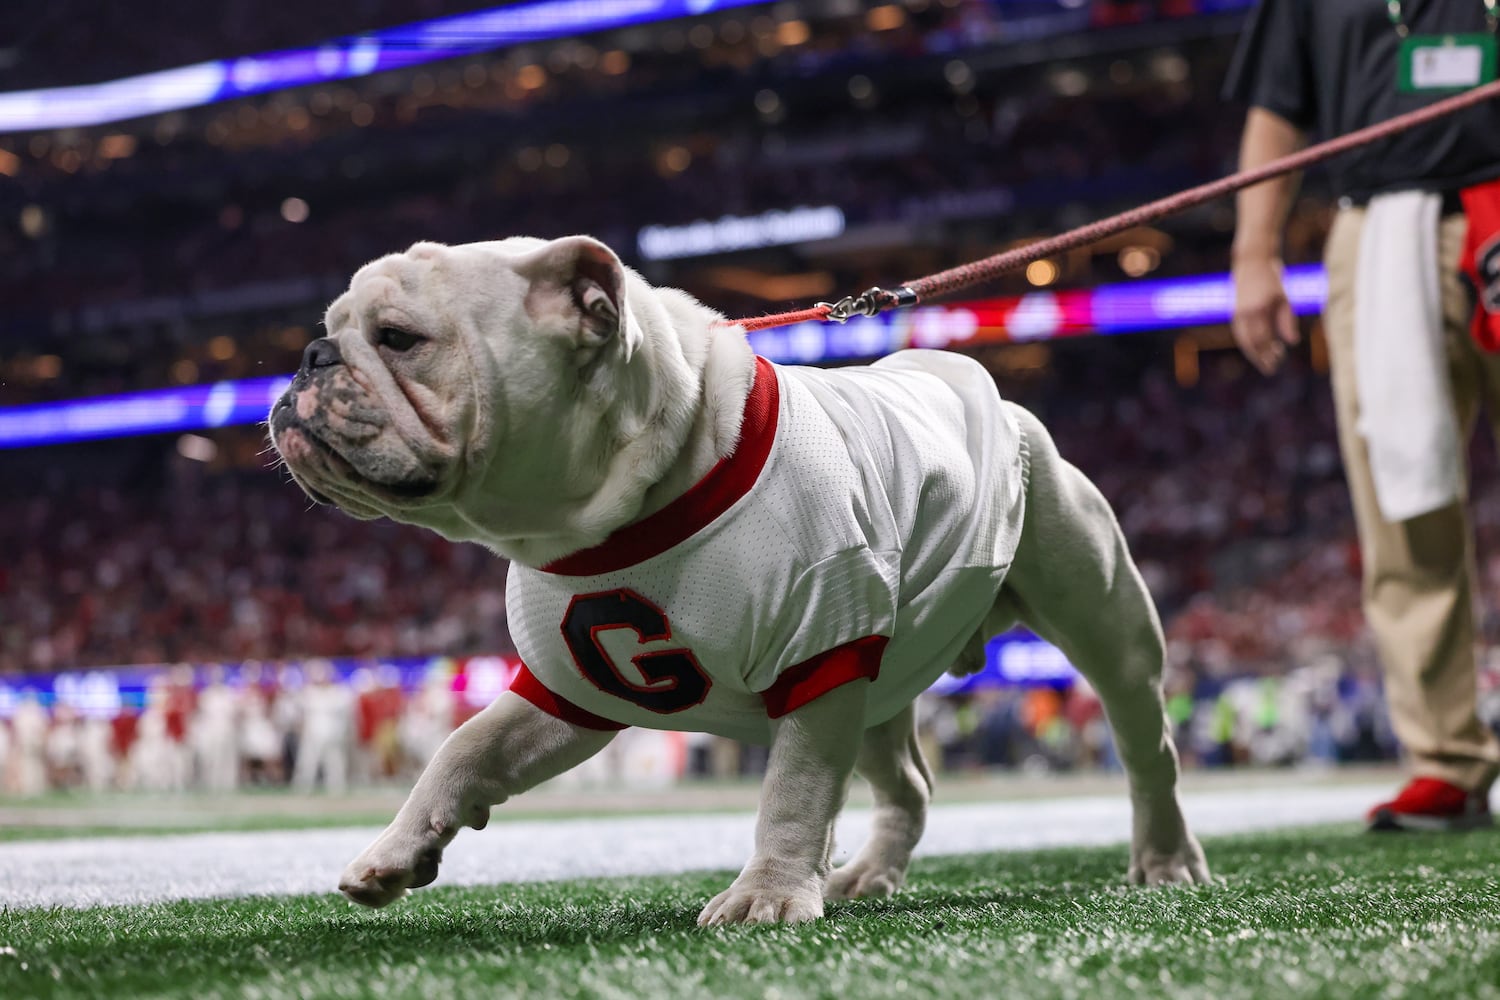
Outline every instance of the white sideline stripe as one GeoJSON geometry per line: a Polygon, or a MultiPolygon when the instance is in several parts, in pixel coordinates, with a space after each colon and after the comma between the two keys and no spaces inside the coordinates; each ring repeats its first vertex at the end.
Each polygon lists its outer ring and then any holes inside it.
{"type": "MultiPolygon", "coordinates": [[[[314,830],[183,834],[148,837],[104,837],[0,845],[0,907],[91,906],[252,895],[331,892],[344,865],[378,834],[377,827],[314,830]]],[[[754,816],[746,813],[495,822],[483,832],[464,831],[446,852],[438,885],[476,885],[588,877],[663,874],[737,868],[749,856],[754,816]]],[[[1129,837],[1129,807],[1123,791],[1118,795],[934,806],[918,855],[930,856],[1001,850],[1124,843],[1129,837]]],[[[1183,797],[1190,824],[1200,836],[1356,820],[1389,789],[1388,784],[1191,792],[1183,797]]],[[[863,842],[871,821],[869,809],[850,810],[838,823],[839,859],[863,842]]]]}

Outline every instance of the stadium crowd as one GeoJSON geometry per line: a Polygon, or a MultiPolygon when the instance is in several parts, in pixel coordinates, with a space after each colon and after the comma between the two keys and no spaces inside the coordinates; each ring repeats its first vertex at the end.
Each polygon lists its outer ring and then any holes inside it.
{"type": "MultiPolygon", "coordinates": [[[[933,269],[1225,172],[1239,124],[1216,97],[1230,54],[1229,37],[1186,33],[1171,46],[1041,55],[1053,28],[1026,35],[1032,13],[1110,26],[1244,7],[1181,0],[1013,4],[909,0],[898,6],[791,4],[694,28],[527,48],[389,76],[398,86],[320,86],[99,129],[0,138],[0,406],[292,371],[327,301],[361,262],[414,241],[593,232],[658,282],[684,286],[729,313],[754,314],[789,304],[771,277],[815,278],[848,290],[933,269]],[[842,208],[849,237],[837,252],[802,245],[700,260],[642,261],[636,242],[640,227],[823,204],[842,208]],[[1035,50],[1023,57],[970,58],[1005,33],[1035,50]],[[827,15],[814,33],[795,18],[827,15]]],[[[0,684],[25,674],[132,664],[167,664],[144,709],[112,721],[45,709],[22,693],[0,730],[0,788],[30,792],[51,785],[164,787],[389,777],[418,765],[466,710],[444,683],[394,684],[382,659],[509,654],[503,561],[394,523],[356,521],[308,501],[267,463],[259,432],[221,430],[190,444],[150,438],[7,455],[0,483],[0,684]],[[189,682],[191,665],[258,663],[252,680],[189,682]],[[345,656],[369,663],[348,685],[323,683],[314,664],[345,656]]],[[[1317,339],[1276,382],[1260,380],[1236,355],[1191,347],[1190,371],[1176,354],[1203,331],[987,349],[1004,394],[1033,408],[1114,505],[1165,620],[1170,644],[1169,705],[1186,759],[1206,765],[1378,759],[1395,754],[1358,596],[1358,555],[1317,339]]],[[[86,35],[112,45],[83,59],[99,77],[308,42],[487,4],[377,0],[295,14],[154,0],[163,20],[112,8],[86,35]],[[193,28],[206,16],[233,36],[193,28]]],[[[1076,686],[990,689],[927,701],[933,756],[952,767],[1110,767],[1113,757],[1096,698],[1076,686]]],[[[1150,271],[1181,275],[1224,269],[1232,211],[1219,204],[1154,230],[1150,271]]],[[[1491,448],[1478,448],[1471,492],[1485,586],[1500,587],[1500,500],[1491,448]]],[[[1288,232],[1288,260],[1312,260],[1331,210],[1314,175],[1288,232]]],[[[1061,258],[1048,284],[1085,284],[1139,277],[1113,249],[1061,258]]],[[[731,774],[759,759],[700,740],[682,758],[689,773],[731,774]]],[[[9,62],[18,86],[61,82],[64,66],[23,58],[37,46],[17,45],[9,62]]],[[[27,30],[67,49],[75,21],[58,5],[27,30]]],[[[1500,661],[1482,675],[1487,722],[1500,725],[1500,661]]],[[[1488,611],[1484,638],[1500,642],[1500,613],[1488,611]]],[[[1020,276],[996,291],[1031,289],[1020,276]]]]}
{"type": "MultiPolygon", "coordinates": [[[[1054,345],[1044,368],[1000,377],[1003,392],[1043,413],[1065,454],[1096,480],[1114,505],[1165,617],[1171,652],[1169,695],[1188,759],[1207,764],[1386,758],[1395,752],[1379,705],[1378,673],[1358,606],[1357,553],[1341,481],[1325,384],[1306,361],[1278,381],[1263,381],[1232,353],[1205,354],[1196,385],[1179,386],[1162,363],[1166,337],[1143,335],[1131,341],[1054,345]]],[[[493,655],[511,653],[505,622],[503,562],[473,545],[450,545],[432,534],[386,522],[361,522],[309,502],[267,462],[254,431],[221,431],[212,461],[195,461],[170,451],[163,440],[71,447],[37,469],[46,490],[11,488],[0,504],[0,676],[135,663],[301,662],[311,658],[493,655]],[[100,449],[134,457],[112,468],[100,449]]],[[[1067,689],[988,690],[930,705],[935,749],[948,766],[1078,767],[1112,763],[1097,704],[1084,685],[1067,689]]],[[[1488,583],[1500,586],[1500,500],[1492,462],[1480,462],[1473,501],[1488,583]]],[[[193,762],[190,725],[180,719],[165,725],[193,762]]],[[[348,752],[369,758],[375,729],[366,724],[348,752]]],[[[118,756],[155,723],[114,733],[118,756]]],[[[255,771],[289,780],[296,766],[289,760],[255,771]]],[[[1486,674],[1487,689],[1500,689],[1499,661],[1486,674]]],[[[62,717],[53,727],[88,728],[83,721],[62,717]]],[[[1486,703],[1500,724],[1500,691],[1486,703]]],[[[1485,633],[1496,639],[1500,619],[1490,614],[1485,633]]],[[[276,742],[285,746],[293,723],[285,720],[276,742]]],[[[64,748],[89,745],[80,737],[62,736],[64,748]]],[[[76,781],[88,780],[81,766],[64,770],[76,781]]],[[[396,692],[391,705],[421,702],[396,692]]],[[[10,742],[23,739],[18,716],[10,742]]]]}
{"type": "MultiPolygon", "coordinates": [[[[512,99],[506,92],[516,68],[501,60],[476,91],[496,90],[494,106],[469,106],[475,92],[458,69],[421,72],[383,98],[344,88],[234,103],[163,131],[49,134],[1,139],[0,298],[8,302],[0,351],[0,401],[10,403],[278,371],[296,352],[283,331],[312,327],[321,306],[364,261],[424,238],[455,242],[514,234],[600,236],[656,281],[685,287],[730,313],[755,314],[788,302],[774,276],[802,274],[833,288],[859,287],[974,256],[994,246],[1216,175],[1226,168],[1234,130],[1207,82],[1223,77],[1229,49],[1212,38],[1173,51],[1124,53],[1081,60],[1062,69],[970,67],[958,49],[915,71],[901,60],[901,33],[879,32],[853,62],[713,68],[705,51],[637,59],[626,73],[538,70],[547,82],[512,99]],[[781,247],[728,259],[642,261],[636,249],[640,228],[788,209],[800,205],[838,205],[857,254],[781,247]],[[241,348],[227,357],[206,356],[206,343],[226,338],[241,348]],[[350,114],[372,100],[369,124],[351,124],[350,114]],[[630,101],[632,129],[618,128],[620,102],[630,101]],[[682,73],[703,78],[685,91],[682,73]]],[[[1163,233],[1152,265],[1165,274],[1221,269],[1229,209],[1223,204],[1163,233]]],[[[1079,283],[1124,280],[1114,250],[1060,260],[1059,281],[1079,283]]],[[[1029,288],[1020,278],[996,290],[1029,288]]],[[[1303,210],[1316,230],[1317,207],[1303,210]]]]}
{"type": "Polygon", "coordinates": [[[0,573],[1,673],[140,663],[240,661],[317,656],[389,656],[508,651],[503,598],[505,565],[475,546],[451,546],[436,536],[386,522],[361,522],[324,508],[313,509],[297,488],[273,473],[233,471],[210,475],[198,464],[175,458],[165,478],[153,486],[67,488],[9,501],[1,548],[8,556],[0,573]]]}

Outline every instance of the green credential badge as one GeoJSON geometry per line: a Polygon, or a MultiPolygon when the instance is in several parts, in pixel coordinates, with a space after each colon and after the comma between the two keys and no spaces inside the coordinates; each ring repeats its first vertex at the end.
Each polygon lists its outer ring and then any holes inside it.
{"type": "Polygon", "coordinates": [[[1497,68],[1497,44],[1495,35],[1483,33],[1448,35],[1414,35],[1402,39],[1398,60],[1398,90],[1403,93],[1431,93],[1461,91],[1495,80],[1497,68]]]}

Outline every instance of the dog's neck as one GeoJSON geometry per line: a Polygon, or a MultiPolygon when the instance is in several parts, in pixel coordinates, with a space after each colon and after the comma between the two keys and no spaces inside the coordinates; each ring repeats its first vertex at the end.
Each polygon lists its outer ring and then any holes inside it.
{"type": "Polygon", "coordinates": [[[701,401],[674,460],[668,465],[665,474],[645,490],[638,513],[627,524],[648,516],[666,507],[707,475],[714,466],[733,451],[736,445],[754,373],[753,358],[748,344],[739,333],[717,333],[710,341],[696,379],[701,401]]]}
{"type": "MultiPolygon", "coordinates": [[[[600,412],[570,409],[571,426],[555,428],[558,441],[551,464],[555,489],[527,489],[540,504],[524,511],[507,502],[502,509],[488,507],[485,518],[465,517],[478,530],[478,540],[512,561],[535,567],[598,544],[616,531],[667,506],[693,486],[735,448],[754,374],[754,356],[742,331],[713,324],[723,317],[685,294],[672,289],[649,289],[649,293],[629,296],[631,317],[643,333],[641,344],[628,364],[610,358],[594,377],[609,380],[611,403],[600,412]]],[[[500,492],[487,487],[491,501],[500,492]]]]}

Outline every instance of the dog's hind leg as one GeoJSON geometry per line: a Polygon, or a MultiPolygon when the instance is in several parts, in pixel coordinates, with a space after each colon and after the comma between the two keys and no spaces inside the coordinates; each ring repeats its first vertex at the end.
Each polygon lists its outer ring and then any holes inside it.
{"type": "Polygon", "coordinates": [[[909,705],[891,720],[865,731],[855,768],[872,786],[875,802],[873,828],[870,838],[854,858],[831,873],[824,894],[828,900],[892,895],[903,883],[913,850],[923,833],[933,781],[917,739],[914,705],[909,705]]]}
{"type": "Polygon", "coordinates": [[[1187,828],[1176,793],[1178,761],[1165,714],[1161,685],[1166,650],[1155,606],[1131,558],[1116,518],[1099,490],[1062,456],[1038,419],[1018,406],[1012,408],[1029,448],[1030,472],[1022,537],[995,612],[996,618],[1015,614],[1041,636],[1057,645],[1096,689],[1114,733],[1119,755],[1128,775],[1133,811],[1130,881],[1148,884],[1206,881],[1209,874],[1202,850],[1187,828]]]}

